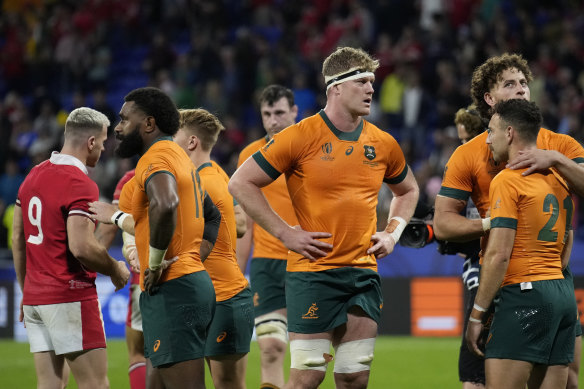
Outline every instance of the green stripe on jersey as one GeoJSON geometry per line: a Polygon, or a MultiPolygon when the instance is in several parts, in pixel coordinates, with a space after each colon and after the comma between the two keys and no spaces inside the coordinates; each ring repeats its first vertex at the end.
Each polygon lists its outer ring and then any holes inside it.
{"type": "Polygon", "coordinates": [[[438,194],[442,196],[466,201],[469,197],[471,193],[471,192],[466,191],[442,186],[438,194]]]}
{"type": "Polygon", "coordinates": [[[502,217],[497,217],[491,220],[491,229],[494,228],[506,228],[517,229],[517,219],[502,217]]]}
{"type": "Polygon", "coordinates": [[[282,174],[274,168],[264,157],[259,150],[252,155],[253,158],[260,167],[267,174],[274,180],[275,180],[282,174]]]}
{"type": "Polygon", "coordinates": [[[383,181],[388,184],[392,185],[401,183],[405,178],[407,175],[408,169],[408,165],[406,164],[403,170],[398,176],[391,178],[384,178],[384,180],[383,181]]]}

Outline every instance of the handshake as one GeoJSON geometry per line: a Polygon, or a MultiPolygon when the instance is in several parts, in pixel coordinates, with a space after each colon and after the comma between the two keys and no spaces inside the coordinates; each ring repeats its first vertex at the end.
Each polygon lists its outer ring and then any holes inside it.
{"type": "Polygon", "coordinates": [[[410,222],[405,228],[399,240],[399,244],[404,247],[421,248],[435,241],[437,242],[437,249],[440,254],[447,255],[451,255],[462,254],[467,257],[479,255],[480,247],[480,239],[467,242],[456,242],[444,241],[436,239],[434,233],[432,223],[434,212],[433,207],[418,203],[413,217],[410,222]]]}

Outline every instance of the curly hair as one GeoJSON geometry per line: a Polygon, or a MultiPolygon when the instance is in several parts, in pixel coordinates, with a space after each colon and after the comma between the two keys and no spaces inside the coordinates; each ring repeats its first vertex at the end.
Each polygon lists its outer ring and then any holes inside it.
{"type": "Polygon", "coordinates": [[[360,48],[344,47],[339,47],[325,59],[322,68],[322,75],[326,77],[336,75],[347,71],[353,68],[357,68],[372,72],[374,72],[379,66],[379,61],[373,58],[366,52],[360,48]]]}
{"type": "Polygon", "coordinates": [[[224,127],[217,117],[206,110],[201,108],[196,109],[183,109],[179,110],[180,116],[180,128],[189,133],[197,136],[201,143],[202,150],[206,151],[210,151],[217,141],[220,132],[226,129],[224,127]]]}
{"type": "Polygon", "coordinates": [[[471,139],[478,135],[485,130],[486,126],[484,121],[480,116],[474,105],[471,105],[466,108],[461,108],[456,112],[454,121],[456,125],[464,125],[465,129],[470,136],[471,139]]]}
{"type": "Polygon", "coordinates": [[[124,99],[125,102],[133,101],[135,104],[135,108],[141,110],[147,115],[154,117],[157,126],[160,131],[171,136],[175,135],[179,128],[179,114],[175,104],[170,97],[158,88],[149,87],[135,89],[126,95],[124,99]]]}
{"type": "Polygon", "coordinates": [[[528,83],[532,81],[533,77],[527,62],[521,55],[505,53],[501,55],[489,58],[487,61],[475,69],[472,76],[471,87],[471,96],[474,104],[482,118],[489,120],[491,108],[484,99],[485,93],[489,92],[492,88],[501,78],[502,74],[505,70],[514,68],[522,72],[528,83]]]}

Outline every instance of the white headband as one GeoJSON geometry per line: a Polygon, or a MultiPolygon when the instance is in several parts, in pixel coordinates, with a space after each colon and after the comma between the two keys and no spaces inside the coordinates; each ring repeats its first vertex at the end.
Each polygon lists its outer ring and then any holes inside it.
{"type": "Polygon", "coordinates": [[[331,76],[325,76],[325,82],[327,86],[327,91],[333,86],[347,81],[359,79],[367,77],[374,77],[374,73],[372,72],[357,68],[352,68],[348,70],[348,71],[331,76]]]}

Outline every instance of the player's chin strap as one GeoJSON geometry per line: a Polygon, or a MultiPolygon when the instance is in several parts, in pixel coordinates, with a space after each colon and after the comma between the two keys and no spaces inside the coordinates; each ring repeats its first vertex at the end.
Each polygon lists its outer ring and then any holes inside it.
{"type": "Polygon", "coordinates": [[[333,86],[347,81],[359,79],[369,77],[374,77],[374,73],[363,69],[356,68],[352,68],[347,71],[339,73],[335,75],[329,76],[325,76],[325,82],[327,87],[327,91],[333,86]]]}

